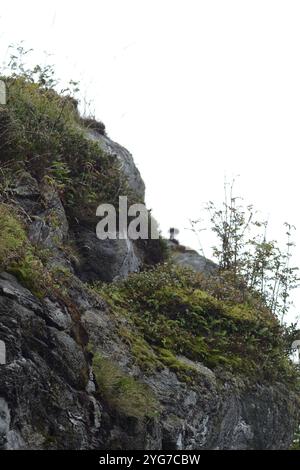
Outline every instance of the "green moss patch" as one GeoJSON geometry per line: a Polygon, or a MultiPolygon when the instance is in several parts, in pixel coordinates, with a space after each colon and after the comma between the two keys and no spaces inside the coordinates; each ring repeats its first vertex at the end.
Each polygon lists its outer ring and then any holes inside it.
{"type": "Polygon", "coordinates": [[[99,389],[100,394],[110,408],[123,415],[140,419],[147,417],[156,417],[159,413],[159,404],[152,391],[149,386],[138,381],[134,378],[121,371],[117,365],[110,360],[101,356],[100,354],[96,354],[93,359],[93,368],[99,389]]]}
{"type": "Polygon", "coordinates": [[[14,214],[14,212],[12,208],[4,204],[0,204],[0,265],[5,266],[17,259],[21,256],[24,247],[27,239],[26,233],[21,223],[14,214]]]}

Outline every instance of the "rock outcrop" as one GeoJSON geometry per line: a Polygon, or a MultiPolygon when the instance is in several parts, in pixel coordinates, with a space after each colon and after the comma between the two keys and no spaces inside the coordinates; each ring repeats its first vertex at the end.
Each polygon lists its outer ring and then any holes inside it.
{"type": "Polygon", "coordinates": [[[128,180],[129,186],[131,190],[135,192],[140,200],[144,202],[145,196],[145,185],[143,180],[138,169],[135,164],[132,156],[129,151],[117,143],[113,141],[106,136],[101,134],[95,130],[89,129],[87,133],[87,137],[94,141],[98,142],[103,150],[109,155],[117,157],[119,162],[121,171],[124,173],[128,180]]]}
{"type": "Polygon", "coordinates": [[[197,251],[179,244],[170,240],[168,243],[173,261],[178,265],[190,268],[197,272],[202,273],[206,275],[212,275],[216,273],[218,269],[218,267],[214,262],[199,254],[197,251]]]}
{"type": "Polygon", "coordinates": [[[84,227],[76,227],[76,239],[78,244],[80,255],[80,263],[78,271],[80,276],[83,281],[95,281],[99,280],[109,282],[126,277],[133,272],[138,272],[141,266],[142,262],[132,241],[128,239],[118,239],[113,240],[109,239],[103,240],[98,239],[94,230],[84,227]]]}

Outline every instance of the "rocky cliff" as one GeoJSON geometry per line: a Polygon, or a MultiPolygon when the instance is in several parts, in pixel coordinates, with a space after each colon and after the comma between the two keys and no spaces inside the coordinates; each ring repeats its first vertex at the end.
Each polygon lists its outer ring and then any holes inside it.
{"type": "Polygon", "coordinates": [[[283,449],[289,447],[298,419],[297,375],[287,357],[284,331],[273,316],[249,297],[246,301],[219,279],[216,266],[182,247],[172,250],[171,257],[162,239],[140,243],[126,240],[98,240],[95,231],[95,207],[102,202],[115,203],[119,194],[126,194],[133,203],[144,199],[144,184],[129,152],[109,139],[102,130],[88,126],[79,117],[72,103],[50,91],[20,78],[8,81],[8,105],[0,109],[0,267],[0,339],[6,345],[6,362],[0,366],[0,449],[283,449]]]}

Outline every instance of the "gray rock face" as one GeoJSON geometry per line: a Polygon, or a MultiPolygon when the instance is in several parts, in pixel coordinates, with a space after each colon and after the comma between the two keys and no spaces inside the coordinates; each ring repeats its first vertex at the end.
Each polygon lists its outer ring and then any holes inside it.
{"type": "Polygon", "coordinates": [[[218,267],[215,263],[201,255],[196,251],[192,249],[177,244],[170,241],[169,240],[168,244],[171,250],[171,255],[174,262],[180,266],[188,267],[191,268],[197,272],[209,275],[217,272],[218,267]]]}
{"type": "Polygon", "coordinates": [[[120,321],[114,317],[99,298],[88,292],[75,277],[69,292],[73,300],[72,312],[76,308],[80,314],[76,319],[67,306],[54,298],[37,299],[19,284],[13,276],[3,273],[0,277],[0,337],[7,345],[7,363],[0,366],[0,448],[9,449],[115,449],[283,449],[289,446],[297,420],[298,412],[298,400],[281,384],[268,385],[250,384],[229,374],[225,376],[221,371],[212,371],[200,364],[194,363],[182,357],[177,358],[195,368],[198,375],[197,382],[193,385],[182,382],[167,368],[145,376],[134,363],[129,346],[125,344],[119,336],[120,321]],[[161,415],[148,421],[118,414],[117,410],[112,411],[101,401],[91,368],[91,355],[85,350],[88,343],[95,345],[102,355],[110,358],[122,368],[125,373],[135,376],[149,385],[160,402],[161,415]]]}
{"type": "MultiPolygon", "coordinates": [[[[28,235],[32,244],[47,251],[49,266],[63,266],[73,271],[73,266],[61,248],[69,235],[69,225],[66,213],[57,191],[53,187],[46,184],[38,185],[37,181],[26,171],[17,179],[13,190],[14,198],[26,213],[30,221],[28,235]]],[[[96,235],[96,217],[95,219],[95,229],[88,228],[82,223],[77,224],[72,234],[74,241],[78,248],[78,257],[76,269],[80,277],[85,281],[94,281],[98,280],[111,281],[115,279],[127,277],[129,273],[139,271],[142,263],[142,259],[131,240],[99,240],[96,235]]],[[[140,190],[145,187],[131,157],[128,153],[128,161],[132,160],[132,169],[135,173],[133,180],[137,184],[136,189],[140,190]]],[[[129,166],[125,168],[130,171],[129,166]]],[[[123,149],[126,155],[127,150],[123,149]]]]}
{"type": "Polygon", "coordinates": [[[23,172],[16,180],[15,186],[12,189],[13,194],[18,197],[25,198],[33,198],[38,197],[40,196],[40,192],[38,184],[36,180],[27,172],[23,172]]]}
{"type": "Polygon", "coordinates": [[[119,278],[125,278],[130,273],[139,271],[141,265],[141,261],[136,252],[133,244],[131,240],[109,240],[99,240],[96,235],[95,231],[82,227],[76,233],[76,238],[81,256],[81,260],[79,268],[79,274],[82,280],[87,281],[93,281],[100,280],[110,282],[119,278]]]}
{"type": "Polygon", "coordinates": [[[29,172],[24,171],[19,175],[17,175],[14,185],[11,189],[13,198],[24,211],[29,214],[34,214],[35,210],[39,207],[39,200],[41,196],[39,186],[35,178],[32,177],[29,172]]]}
{"type": "Polygon", "coordinates": [[[6,402],[3,398],[0,397],[0,449],[4,447],[6,445],[7,441],[7,436],[9,431],[10,423],[10,414],[8,406],[6,402]]]}
{"type": "Polygon", "coordinates": [[[70,268],[70,263],[66,262],[66,259],[61,249],[61,246],[66,239],[69,231],[69,226],[63,205],[56,191],[53,187],[44,184],[40,189],[39,193],[43,203],[42,207],[40,206],[35,210],[33,220],[29,227],[29,240],[35,245],[47,250],[49,254],[49,264],[65,266],[70,268]]]}
{"type": "Polygon", "coordinates": [[[0,340],[0,365],[2,365],[6,363],[6,346],[4,342],[5,341],[0,340]]]}
{"type": "MultiPolygon", "coordinates": [[[[295,424],[294,418],[291,423],[288,418],[290,402],[286,398],[283,388],[279,385],[270,386],[256,385],[251,386],[242,381],[238,383],[234,377],[224,377],[222,382],[208,378],[207,374],[199,375],[199,383],[193,387],[182,385],[171,371],[163,371],[160,377],[154,377],[148,380],[158,393],[160,400],[164,405],[164,419],[162,423],[162,449],[224,449],[233,450],[256,449],[285,449],[290,445],[286,432],[282,432],[284,427],[291,437],[295,424]],[[277,420],[278,412],[283,414],[280,418],[284,421],[277,420]]],[[[297,413],[297,406],[295,401],[292,409],[297,413]]],[[[217,373],[216,379],[220,378],[217,373]]]]}
{"type": "Polygon", "coordinates": [[[64,208],[56,191],[52,186],[44,185],[41,189],[40,194],[43,199],[43,205],[45,210],[39,214],[35,215],[35,220],[31,225],[29,231],[29,237],[31,242],[37,244],[41,244],[46,248],[53,250],[61,243],[65,240],[68,234],[69,227],[64,208]]]}
{"type": "Polygon", "coordinates": [[[82,346],[73,339],[75,327],[69,313],[65,309],[60,312],[61,317],[67,316],[68,320],[58,325],[53,321],[53,308],[49,308],[48,301],[41,302],[34,298],[30,292],[20,286],[12,276],[4,274],[0,276],[0,337],[5,341],[7,348],[7,364],[0,366],[0,448],[28,448],[32,449],[49,448],[87,448],[91,446],[97,430],[92,413],[100,413],[100,407],[86,391],[89,368],[82,346]]]}
{"type": "Polygon", "coordinates": [[[116,156],[120,163],[120,167],[124,174],[128,180],[129,186],[142,201],[144,201],[145,195],[145,185],[140,173],[135,164],[132,155],[125,148],[114,142],[106,136],[100,134],[94,130],[88,130],[87,133],[87,137],[98,142],[104,151],[110,155],[116,156]]]}
{"type": "MultiPolygon", "coordinates": [[[[63,266],[73,271],[73,266],[61,249],[69,234],[69,225],[64,207],[56,190],[52,187],[46,184],[39,186],[36,180],[29,174],[24,172],[16,182],[14,189],[14,196],[26,213],[30,221],[28,235],[32,244],[47,251],[49,266],[63,266]]],[[[79,223],[73,233],[74,241],[78,247],[78,255],[80,259],[76,267],[78,273],[84,281],[94,281],[98,280],[109,281],[119,278],[127,277],[129,273],[139,271],[142,262],[131,240],[99,240],[96,236],[96,231],[86,227],[79,223]]]]}

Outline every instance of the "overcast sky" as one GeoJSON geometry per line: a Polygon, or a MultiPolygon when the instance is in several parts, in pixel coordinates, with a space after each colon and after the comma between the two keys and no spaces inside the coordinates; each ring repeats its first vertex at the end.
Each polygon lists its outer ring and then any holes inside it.
{"type": "MultiPolygon", "coordinates": [[[[46,60],[43,51],[54,54],[48,61],[55,64],[60,77],[82,80],[82,94],[92,101],[96,116],[106,124],[108,135],[131,151],[146,183],[147,201],[165,234],[170,226],[179,227],[181,241],[197,248],[197,239],[186,229],[189,218],[198,218],[205,201],[222,199],[224,178],[240,175],[236,191],[248,202],[252,202],[271,223],[271,238],[280,238],[280,224],[288,220],[300,228],[299,196],[300,114],[300,2],[289,0],[87,0],[83,2],[27,0],[0,3],[0,53],[4,61],[8,56],[7,45],[24,40],[26,45],[35,49],[38,61],[46,60]]],[[[210,256],[211,238],[203,232],[201,241],[210,256]]],[[[299,252],[294,261],[300,265],[299,252]]]]}

